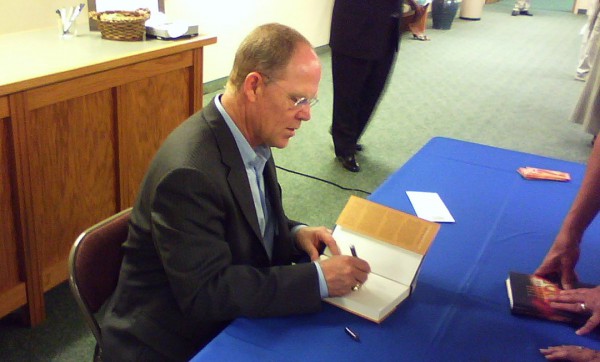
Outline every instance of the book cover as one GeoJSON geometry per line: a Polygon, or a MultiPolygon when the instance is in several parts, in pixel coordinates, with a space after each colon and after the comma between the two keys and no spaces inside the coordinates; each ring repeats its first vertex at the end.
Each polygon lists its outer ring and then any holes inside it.
{"type": "MultiPolygon", "coordinates": [[[[562,289],[558,284],[539,276],[514,272],[510,272],[506,282],[511,311],[513,314],[524,315],[549,320],[581,325],[587,320],[589,316],[555,309],[551,307],[548,298],[555,295],[562,289]]],[[[580,283],[577,287],[588,287],[592,285],[580,283]]]]}

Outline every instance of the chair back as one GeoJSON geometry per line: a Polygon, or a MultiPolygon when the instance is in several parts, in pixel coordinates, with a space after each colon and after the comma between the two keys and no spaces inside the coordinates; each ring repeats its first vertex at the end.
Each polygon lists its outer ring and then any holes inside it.
{"type": "Polygon", "coordinates": [[[131,212],[131,207],[100,222],[84,231],[74,243],[71,249],[68,262],[69,266],[70,284],[71,290],[88,326],[92,332],[97,342],[96,355],[101,354],[102,344],[101,333],[96,314],[114,291],[117,284],[123,256],[122,245],[128,236],[128,224],[131,212]]]}

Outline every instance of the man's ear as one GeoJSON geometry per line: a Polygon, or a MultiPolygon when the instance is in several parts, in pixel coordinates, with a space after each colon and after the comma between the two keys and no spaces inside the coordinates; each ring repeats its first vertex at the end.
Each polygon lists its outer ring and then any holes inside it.
{"type": "Polygon", "coordinates": [[[250,72],[246,77],[244,81],[243,88],[244,93],[249,101],[254,102],[256,101],[258,95],[260,95],[262,91],[261,86],[260,88],[262,77],[258,72],[250,72]]]}

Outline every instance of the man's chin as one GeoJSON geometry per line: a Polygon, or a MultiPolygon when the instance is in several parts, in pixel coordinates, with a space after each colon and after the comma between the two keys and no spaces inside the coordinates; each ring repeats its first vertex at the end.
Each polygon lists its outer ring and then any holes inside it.
{"type": "Polygon", "coordinates": [[[282,139],[275,143],[270,146],[273,147],[280,149],[286,148],[288,146],[290,138],[284,138],[286,139],[282,139]]]}

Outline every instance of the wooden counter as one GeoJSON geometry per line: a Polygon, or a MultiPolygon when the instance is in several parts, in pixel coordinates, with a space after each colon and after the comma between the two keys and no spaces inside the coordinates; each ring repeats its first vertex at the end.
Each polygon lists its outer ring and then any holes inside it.
{"type": "Polygon", "coordinates": [[[32,326],[38,324],[45,319],[44,292],[68,279],[67,258],[71,245],[83,230],[104,218],[132,205],[139,185],[153,154],[172,129],[202,107],[203,87],[202,69],[203,47],[216,42],[215,37],[201,35],[194,38],[175,41],[150,40],[138,42],[120,42],[101,39],[99,33],[86,33],[70,39],[61,39],[54,28],[0,36],[0,48],[7,50],[0,59],[0,318],[24,306],[25,315],[32,326]]]}

